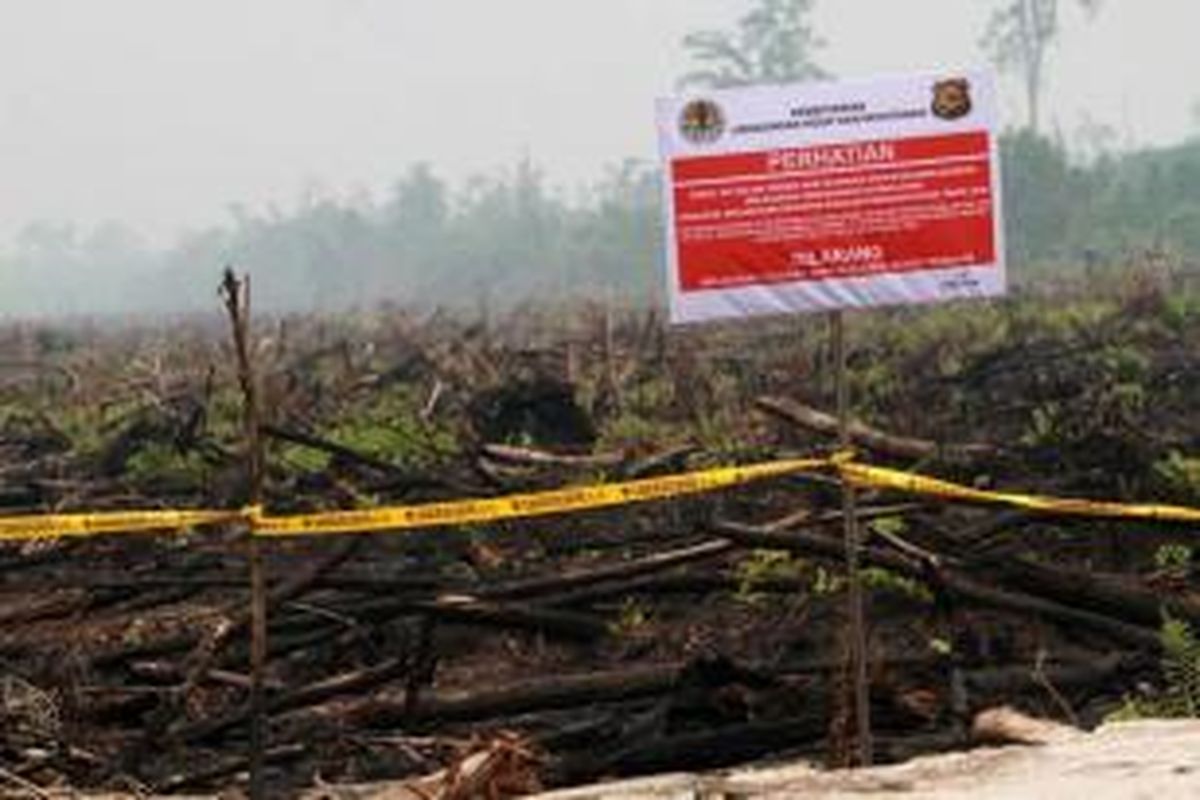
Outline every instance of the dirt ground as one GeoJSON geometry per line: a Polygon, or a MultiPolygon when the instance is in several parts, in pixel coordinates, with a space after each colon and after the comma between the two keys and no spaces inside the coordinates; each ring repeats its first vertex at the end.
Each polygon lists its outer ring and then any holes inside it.
{"type": "Polygon", "coordinates": [[[536,800],[711,800],[732,798],[760,800],[847,800],[875,796],[937,800],[1049,800],[1086,797],[1090,800],[1177,800],[1200,797],[1200,721],[1142,721],[1110,724],[1092,733],[1079,733],[1047,745],[990,747],[967,752],[924,757],[903,764],[855,771],[822,772],[803,764],[738,770],[715,774],[676,774],[540,794],[536,800]]]}

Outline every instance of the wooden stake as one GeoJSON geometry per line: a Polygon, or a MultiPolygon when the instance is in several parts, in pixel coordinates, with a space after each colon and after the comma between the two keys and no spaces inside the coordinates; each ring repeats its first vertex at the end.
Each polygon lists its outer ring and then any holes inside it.
{"type": "MultiPolygon", "coordinates": [[[[848,592],[847,596],[851,643],[850,654],[855,720],[854,727],[858,766],[870,766],[873,761],[873,746],[870,723],[869,686],[867,655],[867,640],[860,563],[861,544],[857,515],[857,499],[854,487],[843,480],[842,489],[844,537],[848,592]]],[[[851,448],[849,397],[844,316],[841,310],[832,312],[831,325],[835,365],[839,446],[843,451],[851,448]]]]}
{"type": "MultiPolygon", "coordinates": [[[[243,397],[243,414],[249,505],[258,506],[263,499],[264,459],[261,435],[261,416],[250,345],[250,281],[248,275],[239,281],[231,268],[226,268],[221,288],[221,293],[230,317],[238,367],[238,378],[243,397]]],[[[265,738],[264,713],[264,680],[267,646],[266,593],[262,541],[249,530],[248,543],[249,574],[251,594],[251,683],[250,704],[251,721],[249,762],[250,766],[250,797],[254,800],[263,800],[265,796],[264,766],[265,738]]]]}

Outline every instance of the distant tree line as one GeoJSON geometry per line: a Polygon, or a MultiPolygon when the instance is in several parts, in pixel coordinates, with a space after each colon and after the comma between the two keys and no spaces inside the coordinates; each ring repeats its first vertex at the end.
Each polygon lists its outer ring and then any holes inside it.
{"type": "MultiPolygon", "coordinates": [[[[26,229],[0,261],[0,315],[149,313],[213,309],[216,275],[229,262],[253,274],[255,305],[276,310],[371,308],[382,302],[503,308],[530,297],[548,300],[616,295],[657,302],[664,292],[660,178],[655,166],[631,161],[612,169],[604,179],[574,199],[551,187],[533,163],[523,161],[510,170],[451,186],[426,165],[414,166],[381,201],[314,198],[287,212],[236,211],[226,225],[187,235],[167,250],[154,251],[115,225],[84,234],[66,225],[39,224],[26,229]]],[[[1099,156],[1086,165],[1074,162],[1064,142],[1023,130],[1002,137],[1002,162],[1008,251],[1014,281],[1049,273],[1067,276],[1087,264],[1120,262],[1152,252],[1200,262],[1200,138],[1172,148],[1099,156]]]]}
{"type": "Polygon", "coordinates": [[[67,225],[40,224],[27,228],[0,259],[0,314],[95,314],[205,310],[213,309],[215,281],[223,265],[232,263],[252,274],[255,306],[268,309],[367,308],[383,302],[503,307],[529,296],[556,298],[603,295],[608,292],[651,294],[659,287],[658,262],[662,249],[658,175],[653,166],[631,161],[612,167],[601,181],[572,197],[550,186],[534,163],[525,160],[509,170],[451,186],[424,163],[412,167],[383,199],[346,201],[316,196],[287,211],[256,212],[235,208],[228,224],[187,235],[165,251],[151,251],[133,234],[113,225],[87,235],[67,225]]]}

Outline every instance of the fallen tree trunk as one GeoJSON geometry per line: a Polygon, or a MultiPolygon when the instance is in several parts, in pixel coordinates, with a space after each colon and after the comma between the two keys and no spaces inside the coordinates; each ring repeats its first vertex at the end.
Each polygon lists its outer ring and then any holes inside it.
{"type": "Polygon", "coordinates": [[[1110,688],[1113,680],[1124,674],[1133,674],[1154,663],[1138,653],[1123,653],[1117,652],[1098,657],[1092,662],[1047,665],[1039,669],[1036,665],[1007,666],[968,670],[963,673],[965,688],[973,695],[982,696],[970,698],[974,704],[999,702],[1048,684],[1055,690],[1072,690],[1091,687],[1110,688]]]}
{"type": "Polygon", "coordinates": [[[271,424],[262,424],[260,428],[261,433],[272,438],[304,446],[327,453],[346,462],[364,467],[388,478],[387,487],[392,490],[425,488],[430,489],[449,490],[457,494],[478,494],[478,489],[429,474],[414,472],[408,469],[310,433],[287,429],[271,424]]]}
{"type": "Polygon", "coordinates": [[[669,689],[680,667],[679,663],[625,670],[550,677],[493,690],[444,694],[423,699],[409,715],[403,698],[374,698],[366,701],[342,718],[354,724],[375,728],[383,728],[420,722],[424,724],[475,721],[554,709],[569,708],[600,702],[611,703],[661,694],[669,689]]]}
{"type": "MultiPolygon", "coordinates": [[[[998,451],[994,446],[986,444],[945,444],[927,440],[890,434],[856,420],[849,423],[849,436],[853,443],[877,452],[902,458],[919,459],[934,458],[949,461],[971,461],[993,455],[998,451]]],[[[786,398],[772,397],[760,397],[755,402],[756,406],[771,415],[812,431],[831,436],[838,435],[839,423],[836,417],[786,398]]]]}
{"type": "MultiPolygon", "coordinates": [[[[350,463],[359,465],[394,478],[409,479],[415,478],[408,471],[397,465],[313,434],[284,428],[271,424],[262,424],[260,428],[261,433],[271,438],[321,451],[350,463]]],[[[436,481],[433,485],[442,485],[436,481]]]]}
{"type": "MultiPolygon", "coordinates": [[[[936,569],[894,552],[864,546],[862,553],[863,564],[883,567],[898,573],[933,585],[935,589],[948,591],[969,602],[989,607],[1041,616],[1062,625],[1083,627],[1134,647],[1156,649],[1160,646],[1157,631],[1126,623],[1101,614],[1076,609],[1027,594],[1012,592],[983,584],[954,570],[946,568],[936,569]]],[[[778,533],[759,527],[730,522],[716,522],[711,526],[714,532],[747,546],[782,550],[840,560],[845,558],[844,543],[840,540],[808,532],[778,533]]]]}
{"type": "MultiPolygon", "coordinates": [[[[510,630],[523,630],[571,641],[588,642],[608,635],[608,628],[605,622],[592,615],[506,603],[498,603],[468,594],[447,594],[431,598],[400,598],[341,603],[329,606],[327,610],[355,625],[384,622],[404,615],[428,615],[440,622],[510,630]]],[[[324,614],[313,619],[287,619],[274,621],[271,632],[303,633],[308,630],[327,627],[329,620],[324,614]]]]}
{"type": "MultiPolygon", "coordinates": [[[[403,696],[388,696],[364,699],[340,708],[313,710],[319,716],[336,716],[339,721],[374,728],[385,728],[415,723],[454,723],[486,720],[603,703],[617,703],[660,695],[671,689],[689,662],[672,662],[652,666],[546,677],[495,689],[467,692],[444,692],[424,699],[410,712],[403,696]]],[[[822,658],[781,664],[749,664],[744,670],[773,677],[832,672],[844,666],[837,658],[822,658]]],[[[937,660],[935,655],[885,657],[883,663],[890,667],[927,666],[937,660]]]]}
{"type": "Polygon", "coordinates": [[[1194,624],[1200,624],[1200,602],[1191,597],[1168,595],[1126,580],[1042,564],[1025,559],[988,557],[968,560],[965,565],[975,574],[987,574],[991,580],[1057,601],[1081,605],[1098,612],[1140,625],[1156,626],[1162,622],[1163,609],[1194,624]]]}
{"type": "Polygon", "coordinates": [[[799,578],[772,578],[750,581],[733,574],[684,572],[680,574],[638,576],[624,581],[583,588],[548,598],[545,602],[556,607],[577,607],[633,595],[705,594],[716,592],[789,593],[806,592],[811,586],[811,580],[799,578]]]}
{"type": "Polygon", "coordinates": [[[619,466],[626,461],[626,454],[617,452],[580,455],[574,454],[561,454],[530,448],[499,444],[483,444],[482,449],[483,454],[490,458],[503,462],[531,466],[581,468],[612,467],[619,466]]]}
{"type": "Polygon", "coordinates": [[[553,770],[551,782],[558,785],[588,782],[603,776],[615,774],[629,776],[685,769],[715,769],[758,758],[799,745],[821,741],[825,737],[827,722],[823,709],[814,709],[803,716],[779,721],[752,722],[715,729],[690,732],[633,743],[617,752],[599,756],[589,753],[566,758],[553,770]]]}
{"type": "MultiPolygon", "coordinates": [[[[315,705],[337,696],[366,692],[404,675],[410,667],[409,658],[397,657],[374,666],[335,676],[274,697],[267,703],[267,714],[278,714],[289,710],[315,705]]],[[[246,705],[222,716],[198,721],[183,728],[175,734],[182,740],[193,744],[209,740],[249,721],[251,709],[246,705]]]]}
{"type": "Polygon", "coordinates": [[[655,553],[630,562],[605,566],[579,573],[533,578],[479,590],[476,595],[490,599],[527,599],[590,586],[600,583],[660,572],[682,565],[718,557],[734,549],[733,543],[723,539],[714,539],[690,546],[669,551],[655,553]]]}

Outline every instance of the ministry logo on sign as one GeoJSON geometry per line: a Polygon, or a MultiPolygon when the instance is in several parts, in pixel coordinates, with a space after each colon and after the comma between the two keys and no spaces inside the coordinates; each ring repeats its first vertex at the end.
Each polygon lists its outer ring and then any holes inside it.
{"type": "Polygon", "coordinates": [[[945,120],[955,120],[963,117],[970,113],[972,106],[969,81],[964,78],[952,78],[936,82],[933,87],[933,98],[931,109],[935,116],[945,120]]]}
{"type": "Polygon", "coordinates": [[[679,130],[685,140],[693,144],[709,144],[720,138],[724,131],[726,124],[724,112],[715,102],[705,99],[698,99],[688,102],[682,109],[679,119],[679,130]]]}

